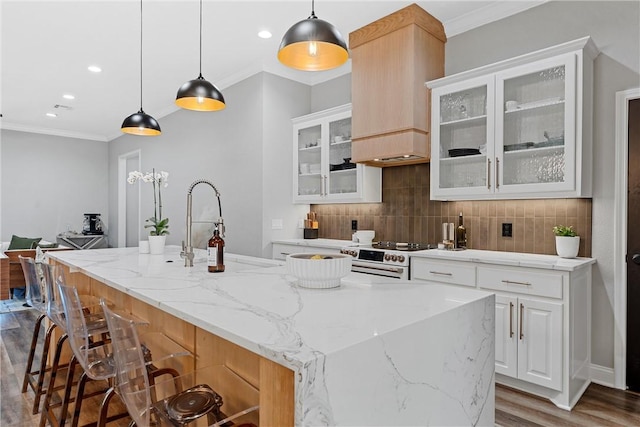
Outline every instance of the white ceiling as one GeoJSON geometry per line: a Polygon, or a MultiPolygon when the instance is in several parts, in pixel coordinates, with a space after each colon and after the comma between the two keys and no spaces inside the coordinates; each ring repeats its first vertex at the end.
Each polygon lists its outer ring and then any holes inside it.
{"type": "MultiPolygon", "coordinates": [[[[140,102],[140,2],[136,0],[88,0],[60,1],[0,0],[1,45],[0,66],[0,107],[2,128],[106,141],[121,136],[119,128],[125,117],[139,110],[140,102]],[[103,71],[99,74],[90,73],[86,68],[92,64],[99,65],[103,71]],[[66,100],[62,96],[66,93],[74,94],[75,100],[66,100]],[[46,117],[47,112],[57,112],[57,118],[46,117]]],[[[277,61],[276,54],[282,36],[292,24],[308,17],[311,7],[310,0],[270,1],[233,1],[205,0],[203,7],[203,76],[224,91],[226,87],[262,70],[309,84],[316,84],[350,72],[350,62],[335,70],[313,73],[288,69],[277,61]],[[267,40],[257,38],[257,32],[263,29],[271,30],[273,37],[267,40]]],[[[143,109],[162,123],[161,118],[177,109],[173,103],[178,89],[183,83],[197,77],[199,64],[199,4],[197,0],[144,0],[143,7],[143,109]]],[[[449,37],[540,4],[546,0],[520,1],[449,1],[415,1],[442,22],[449,37]]],[[[315,4],[316,15],[336,26],[347,41],[350,32],[408,5],[412,1],[346,1],[318,0],[315,4]]]]}

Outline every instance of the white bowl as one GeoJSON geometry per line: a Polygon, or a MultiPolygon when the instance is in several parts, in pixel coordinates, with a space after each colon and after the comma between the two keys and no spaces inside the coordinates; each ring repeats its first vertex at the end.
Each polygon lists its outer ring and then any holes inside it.
{"type": "Polygon", "coordinates": [[[356,232],[356,236],[360,244],[371,244],[372,241],[375,236],[375,231],[373,230],[359,230],[357,231],[356,232]]]}
{"type": "Polygon", "coordinates": [[[340,279],[351,272],[352,256],[344,254],[310,253],[287,254],[286,261],[288,272],[298,278],[298,283],[301,287],[319,289],[323,289],[334,288],[340,286],[340,279]],[[320,259],[313,259],[313,257],[323,257],[320,259]]]}

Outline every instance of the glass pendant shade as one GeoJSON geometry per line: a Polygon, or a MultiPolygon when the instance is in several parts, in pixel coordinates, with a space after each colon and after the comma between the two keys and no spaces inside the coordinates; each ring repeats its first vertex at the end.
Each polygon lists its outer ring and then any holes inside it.
{"type": "Polygon", "coordinates": [[[183,84],[178,90],[175,103],[180,107],[185,109],[197,111],[218,111],[225,108],[225,101],[223,96],[216,86],[203,78],[200,73],[197,79],[191,80],[183,84]]]}
{"type": "Polygon", "coordinates": [[[348,60],[349,56],[346,44],[342,36],[334,26],[326,21],[317,18],[313,12],[310,17],[293,25],[284,35],[278,53],[278,58],[281,63],[292,68],[305,71],[320,71],[327,70],[341,66],[348,60]]]}
{"type": "Polygon", "coordinates": [[[158,122],[151,116],[147,114],[141,109],[137,112],[127,117],[123,122],[121,128],[122,132],[135,135],[146,136],[155,136],[161,134],[161,130],[158,122]]]}

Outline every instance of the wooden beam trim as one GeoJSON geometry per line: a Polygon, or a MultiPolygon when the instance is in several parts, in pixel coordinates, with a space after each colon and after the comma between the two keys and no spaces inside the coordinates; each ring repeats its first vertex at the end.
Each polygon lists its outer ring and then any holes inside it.
{"type": "Polygon", "coordinates": [[[442,23],[419,6],[414,3],[391,14],[377,20],[349,34],[349,48],[352,49],[397,30],[410,25],[416,25],[443,42],[446,42],[447,38],[442,23]]]}

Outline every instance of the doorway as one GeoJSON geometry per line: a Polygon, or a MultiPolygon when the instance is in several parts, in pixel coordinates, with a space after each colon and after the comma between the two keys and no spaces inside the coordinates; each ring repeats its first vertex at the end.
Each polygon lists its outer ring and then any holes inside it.
{"type": "Polygon", "coordinates": [[[626,235],[627,249],[626,257],[627,293],[627,326],[626,383],[629,390],[640,393],[640,229],[636,226],[640,218],[640,163],[640,99],[631,99],[628,104],[628,152],[627,175],[628,179],[627,204],[627,231],[626,235]]]}
{"type": "Polygon", "coordinates": [[[140,185],[128,185],[127,180],[129,172],[134,171],[140,171],[141,167],[141,153],[139,149],[131,152],[123,154],[118,157],[118,247],[134,247],[138,246],[140,238],[140,226],[141,222],[140,213],[140,185]]]}

